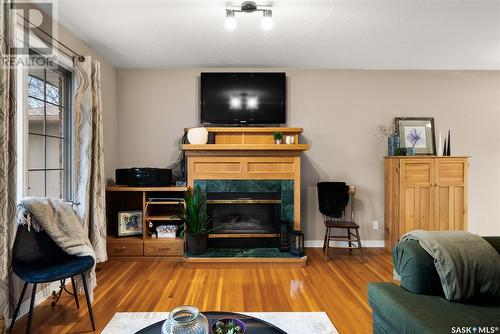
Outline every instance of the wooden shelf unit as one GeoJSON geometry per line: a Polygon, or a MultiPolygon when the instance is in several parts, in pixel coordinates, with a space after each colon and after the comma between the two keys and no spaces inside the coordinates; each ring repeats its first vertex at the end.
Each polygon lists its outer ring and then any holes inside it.
{"type": "Polygon", "coordinates": [[[107,251],[109,257],[161,257],[182,259],[184,249],[184,240],[178,237],[174,238],[151,238],[148,234],[148,221],[160,222],[164,220],[166,224],[178,224],[182,221],[172,212],[179,212],[178,205],[184,205],[183,201],[148,201],[148,197],[182,198],[188,187],[142,187],[108,186],[106,190],[107,231],[108,235],[107,240],[107,251]],[[143,233],[139,236],[133,236],[117,237],[118,211],[142,211],[143,215],[142,225],[143,227],[143,233]],[[169,214],[161,213],[150,214],[150,208],[156,210],[163,207],[168,209],[172,207],[169,214]]]}

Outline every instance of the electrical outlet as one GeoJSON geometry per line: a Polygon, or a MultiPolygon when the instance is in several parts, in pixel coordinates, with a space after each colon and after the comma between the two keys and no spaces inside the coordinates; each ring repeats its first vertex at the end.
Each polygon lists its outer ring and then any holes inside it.
{"type": "Polygon", "coordinates": [[[379,221],[376,220],[372,222],[373,226],[373,230],[378,230],[379,228],[379,221]]]}

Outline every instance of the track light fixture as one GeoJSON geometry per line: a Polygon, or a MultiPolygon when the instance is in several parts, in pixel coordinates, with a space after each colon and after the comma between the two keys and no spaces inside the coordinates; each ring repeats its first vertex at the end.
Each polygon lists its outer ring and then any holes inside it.
{"type": "Polygon", "coordinates": [[[270,30],[273,28],[274,24],[272,17],[272,10],[270,9],[259,8],[255,2],[251,1],[244,1],[238,9],[226,9],[226,17],[224,25],[226,29],[230,31],[235,30],[236,26],[235,14],[236,12],[240,13],[246,13],[261,12],[263,13],[263,17],[261,22],[261,26],[263,30],[270,30]]]}

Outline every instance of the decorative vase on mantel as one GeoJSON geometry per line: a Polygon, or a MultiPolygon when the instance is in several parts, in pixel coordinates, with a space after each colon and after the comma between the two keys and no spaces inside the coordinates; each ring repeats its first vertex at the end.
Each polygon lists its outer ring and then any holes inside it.
{"type": "Polygon", "coordinates": [[[400,139],[399,136],[389,136],[388,138],[387,136],[388,142],[388,156],[393,156],[397,155],[397,151],[399,147],[400,143],[400,139]]]}

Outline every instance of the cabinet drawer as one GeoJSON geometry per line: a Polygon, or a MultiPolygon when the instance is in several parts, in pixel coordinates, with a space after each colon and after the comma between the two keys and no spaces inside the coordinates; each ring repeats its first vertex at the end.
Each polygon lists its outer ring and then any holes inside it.
{"type": "Polygon", "coordinates": [[[183,252],[183,240],[179,239],[173,239],[171,240],[146,240],[144,243],[144,256],[182,256],[183,252]]]}
{"type": "Polygon", "coordinates": [[[107,241],[107,251],[109,256],[143,256],[143,244],[142,240],[136,240],[132,241],[128,240],[116,240],[112,241],[107,241]]]}

